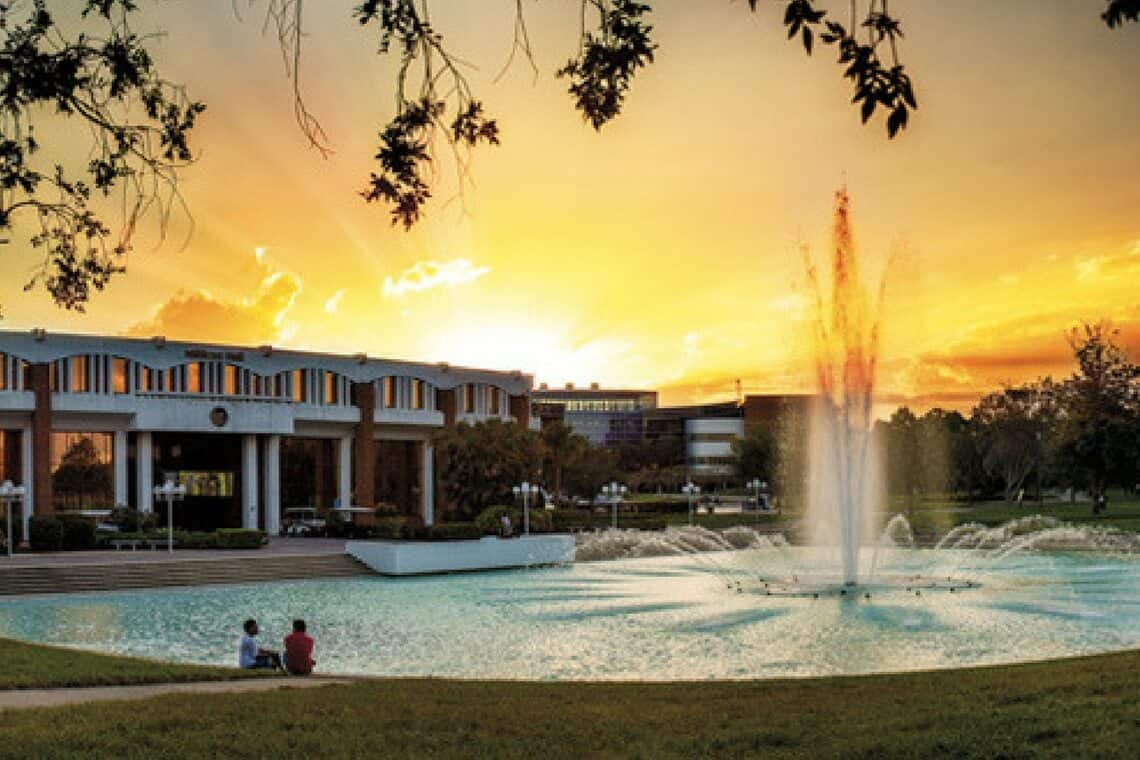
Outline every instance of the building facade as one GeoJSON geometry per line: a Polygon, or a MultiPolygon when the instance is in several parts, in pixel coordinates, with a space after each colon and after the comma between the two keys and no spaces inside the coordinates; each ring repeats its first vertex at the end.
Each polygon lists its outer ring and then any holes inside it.
{"type": "Polygon", "coordinates": [[[602,389],[595,383],[588,388],[576,388],[571,383],[561,389],[550,389],[543,385],[533,392],[532,397],[535,403],[537,416],[544,421],[560,420],[595,445],[617,445],[623,442],[635,442],[643,439],[644,415],[657,407],[657,391],[602,389]]]}
{"type": "Polygon", "coordinates": [[[35,332],[0,332],[0,478],[25,484],[24,535],[31,515],[128,505],[145,512],[154,510],[152,487],[169,479],[187,486],[187,498],[175,507],[176,527],[198,530],[237,526],[279,532],[283,510],[293,507],[373,506],[388,504],[397,512],[421,515],[427,525],[435,521],[436,488],[433,434],[445,426],[494,418],[529,424],[532,377],[520,372],[501,372],[372,358],[284,350],[266,346],[251,348],[151,339],[125,339],[35,332]]]}

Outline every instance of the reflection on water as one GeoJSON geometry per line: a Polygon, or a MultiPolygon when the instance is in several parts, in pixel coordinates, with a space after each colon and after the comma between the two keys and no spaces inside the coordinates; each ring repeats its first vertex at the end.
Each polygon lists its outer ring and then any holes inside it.
{"type": "Polygon", "coordinates": [[[294,617],[305,617],[316,639],[319,668],[323,672],[537,679],[689,679],[797,676],[936,668],[1053,657],[1140,646],[1140,560],[1084,554],[1036,554],[1013,557],[1001,567],[977,573],[972,588],[930,590],[921,597],[888,580],[915,572],[946,573],[969,563],[954,551],[892,550],[879,557],[881,586],[870,587],[873,596],[768,596],[751,581],[785,573],[790,560],[799,568],[812,566],[810,550],[770,548],[718,553],[716,573],[691,556],[655,557],[496,573],[400,579],[362,578],[18,599],[0,602],[0,635],[99,650],[190,662],[233,664],[242,620],[257,617],[265,644],[277,644],[294,617]]]}

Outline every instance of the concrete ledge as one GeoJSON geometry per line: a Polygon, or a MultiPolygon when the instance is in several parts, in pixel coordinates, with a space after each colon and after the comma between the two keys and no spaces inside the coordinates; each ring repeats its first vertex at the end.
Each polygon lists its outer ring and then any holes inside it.
{"type": "Polygon", "coordinates": [[[506,539],[490,536],[475,540],[445,541],[350,541],[346,543],[346,552],[378,573],[396,576],[507,568],[564,563],[573,561],[575,544],[571,535],[532,535],[506,539]]]}

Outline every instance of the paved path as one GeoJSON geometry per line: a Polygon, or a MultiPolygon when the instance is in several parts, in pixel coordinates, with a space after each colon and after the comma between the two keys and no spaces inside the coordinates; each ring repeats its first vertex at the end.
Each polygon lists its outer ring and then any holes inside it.
{"type": "Polygon", "coordinates": [[[196,682],[190,683],[163,683],[142,685],[16,690],[0,690],[0,710],[59,706],[91,702],[133,700],[144,699],[167,694],[188,694],[244,692],[305,688],[350,683],[357,679],[346,677],[283,678],[196,682]]]}
{"type": "Polygon", "coordinates": [[[47,553],[17,553],[12,559],[0,553],[0,571],[7,567],[21,567],[117,563],[177,561],[193,559],[215,560],[307,555],[344,554],[345,539],[271,537],[268,545],[256,550],[238,551],[204,550],[186,550],[176,549],[172,554],[162,550],[102,550],[47,553]]]}

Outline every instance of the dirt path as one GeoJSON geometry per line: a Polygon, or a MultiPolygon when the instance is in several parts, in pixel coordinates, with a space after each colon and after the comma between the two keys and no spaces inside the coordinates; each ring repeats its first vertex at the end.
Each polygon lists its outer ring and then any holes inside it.
{"type": "Polygon", "coordinates": [[[58,706],[89,702],[131,700],[144,699],[167,694],[243,692],[265,691],[277,689],[306,688],[349,683],[355,679],[330,677],[312,677],[308,678],[279,678],[183,683],[167,683],[121,686],[13,690],[0,690],[0,710],[58,706]]]}

